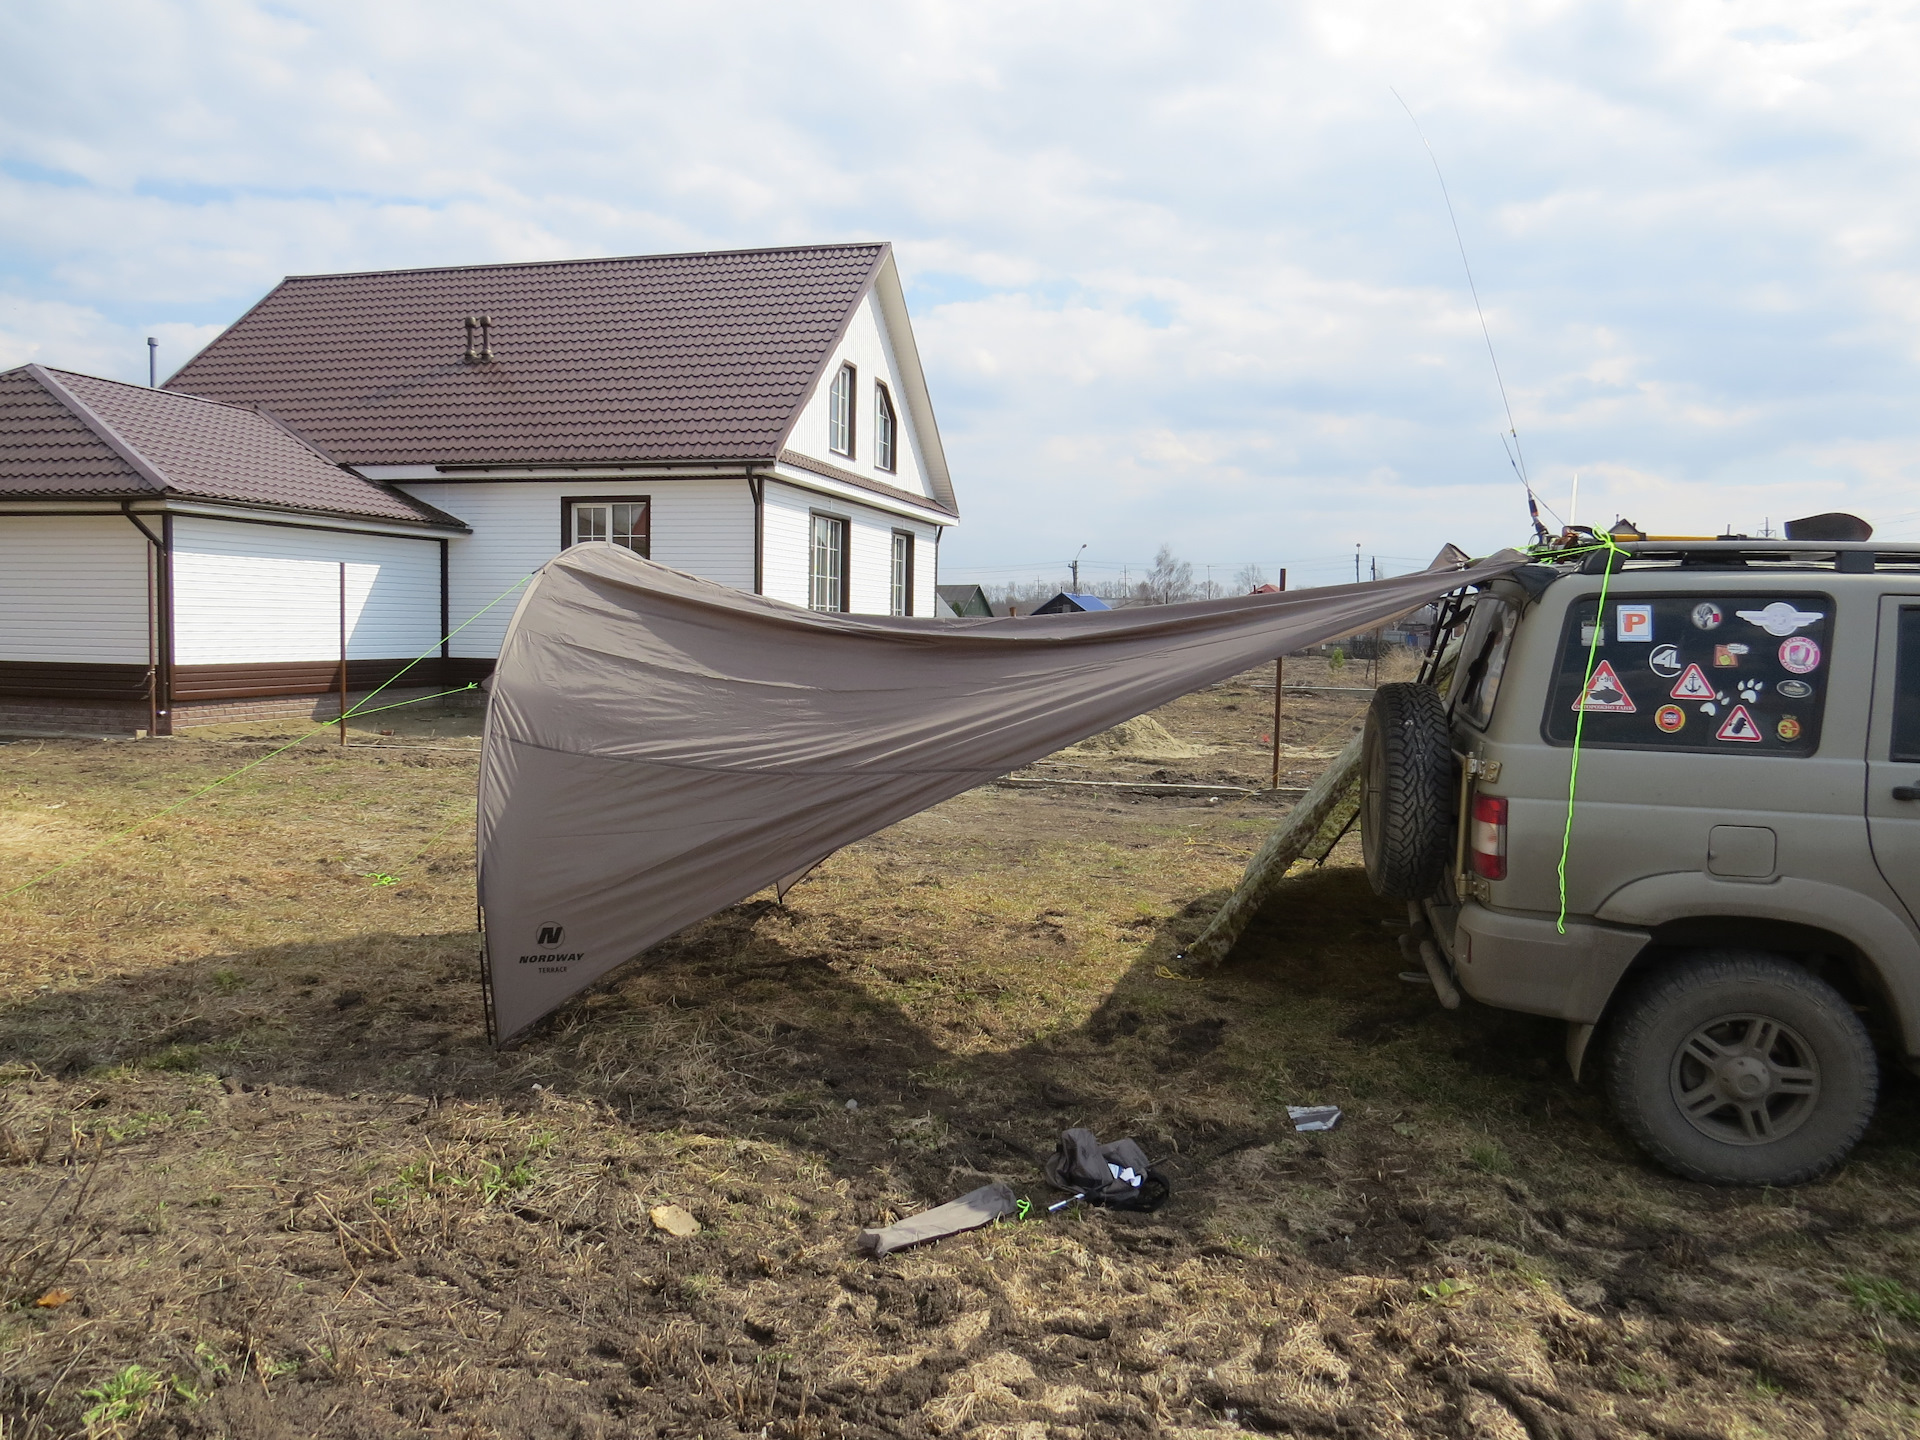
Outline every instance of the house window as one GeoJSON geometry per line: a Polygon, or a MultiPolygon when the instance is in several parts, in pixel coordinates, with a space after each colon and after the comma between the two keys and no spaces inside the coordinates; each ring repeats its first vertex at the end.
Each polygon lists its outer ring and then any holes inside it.
{"type": "Polygon", "coordinates": [[[895,531],[892,536],[891,567],[891,613],[900,616],[911,616],[913,611],[914,554],[914,536],[909,532],[895,531]]]}
{"type": "Polygon", "coordinates": [[[815,513],[812,518],[809,572],[810,586],[810,606],[813,610],[844,613],[849,609],[848,538],[848,521],[843,518],[815,513]]]}
{"type": "Polygon", "coordinates": [[[852,365],[843,365],[836,376],[831,391],[829,444],[833,451],[851,457],[854,453],[854,401],[856,373],[852,365]]]}
{"type": "Polygon", "coordinates": [[[562,547],[590,541],[609,541],[644,557],[650,553],[650,500],[643,496],[616,497],[568,497],[562,500],[562,547]]]}
{"type": "Polygon", "coordinates": [[[884,383],[875,382],[874,465],[881,470],[891,472],[895,470],[896,419],[889,392],[884,383]]]}

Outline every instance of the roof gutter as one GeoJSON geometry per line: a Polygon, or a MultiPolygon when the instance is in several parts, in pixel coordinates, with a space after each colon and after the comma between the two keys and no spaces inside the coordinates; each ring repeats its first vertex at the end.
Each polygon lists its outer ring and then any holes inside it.
{"type": "MultiPolygon", "coordinates": [[[[627,460],[615,461],[586,460],[543,462],[442,463],[433,466],[438,474],[448,475],[535,471],[617,471],[630,470],[653,471],[664,469],[713,470],[769,465],[777,457],[763,456],[708,459],[627,460]]],[[[379,467],[392,462],[358,461],[355,466],[379,467]]]]}

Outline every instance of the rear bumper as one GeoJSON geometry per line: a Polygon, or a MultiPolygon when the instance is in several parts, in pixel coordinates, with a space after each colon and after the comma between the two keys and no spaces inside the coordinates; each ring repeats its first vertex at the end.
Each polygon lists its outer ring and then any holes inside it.
{"type": "Polygon", "coordinates": [[[1562,935],[1552,918],[1492,910],[1468,900],[1457,913],[1451,947],[1455,973],[1463,991],[1486,1005],[1586,1024],[1596,1023],[1623,973],[1650,938],[1649,931],[1569,919],[1562,935]]]}

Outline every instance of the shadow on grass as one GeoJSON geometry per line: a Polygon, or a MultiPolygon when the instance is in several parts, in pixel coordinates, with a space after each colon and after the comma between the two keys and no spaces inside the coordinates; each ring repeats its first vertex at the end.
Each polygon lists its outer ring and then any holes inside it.
{"type": "MultiPolygon", "coordinates": [[[[1428,990],[1399,979],[1397,908],[1372,896],[1358,870],[1329,868],[1294,878],[1219,969],[1188,979],[1170,973],[1168,958],[1209,916],[1222,896],[1203,895],[1172,919],[1144,923],[1138,955],[1085,1020],[1001,1049],[951,1050],[860,954],[882,943],[848,929],[829,952],[799,942],[787,911],[767,900],[738,905],[665,943],[498,1054],[482,1041],[475,936],[370,934],[340,944],[271,946],[45,994],[0,1011],[0,1056],[69,1078],[121,1067],[212,1072],[249,1085],[294,1084],[343,1095],[382,1090],[496,1101],[511,1108],[537,1105],[536,1084],[602,1102],[635,1127],[696,1129],[800,1144],[848,1177],[884,1170],[934,1200],[971,1174],[1031,1174],[1061,1128],[1080,1123],[1106,1135],[1132,1133],[1190,1185],[1229,1155],[1291,1137],[1286,1104],[1333,1103],[1365,1109],[1369,1121],[1312,1143],[1384,1174],[1447,1128],[1481,1134],[1458,1143],[1492,1172],[1517,1172],[1557,1158],[1568,1165],[1641,1166],[1609,1122],[1595,1084],[1575,1085],[1562,1062],[1559,1023],[1473,1006],[1444,1013],[1428,990]]],[[[1917,1087],[1903,1075],[1888,1081],[1881,1114],[1861,1153],[1912,1171],[1917,1087]]],[[[990,996],[997,979],[959,957],[928,956],[916,969],[920,990],[990,996]]]]}

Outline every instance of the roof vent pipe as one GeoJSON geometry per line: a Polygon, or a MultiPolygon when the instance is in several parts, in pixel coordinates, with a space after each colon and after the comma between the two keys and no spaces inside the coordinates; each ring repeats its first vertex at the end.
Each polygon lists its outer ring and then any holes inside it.
{"type": "Polygon", "coordinates": [[[468,315],[463,321],[466,333],[466,346],[463,358],[466,363],[474,363],[481,359],[475,344],[475,333],[478,322],[475,316],[468,315]]]}
{"type": "Polygon", "coordinates": [[[491,317],[483,315],[479,319],[479,323],[481,335],[481,347],[479,359],[483,361],[492,361],[495,357],[490,344],[490,333],[491,317]]]}

